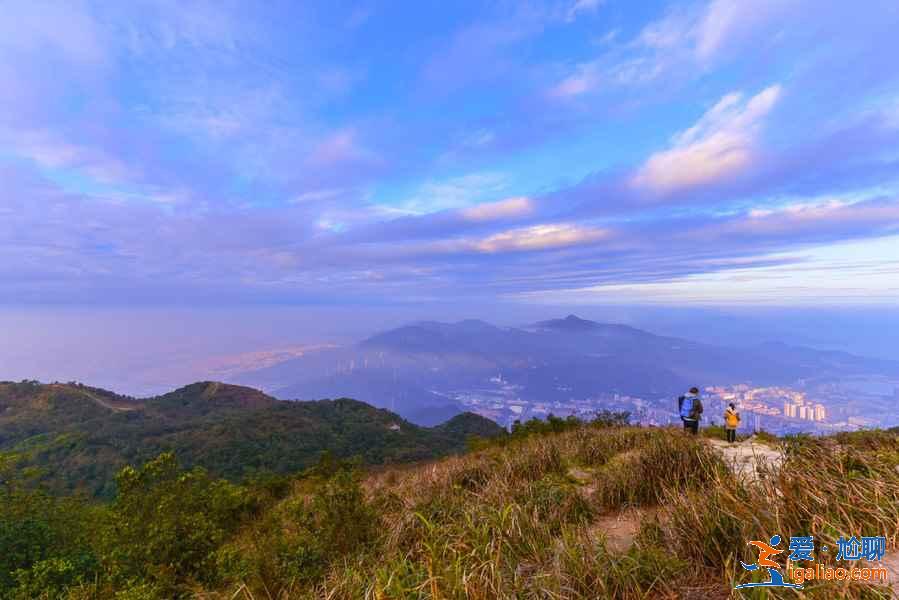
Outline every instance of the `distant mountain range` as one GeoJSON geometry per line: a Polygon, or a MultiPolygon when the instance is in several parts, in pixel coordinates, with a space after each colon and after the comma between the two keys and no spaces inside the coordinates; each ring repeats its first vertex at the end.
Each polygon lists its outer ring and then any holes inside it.
{"type": "Polygon", "coordinates": [[[724,385],[744,382],[767,385],[865,375],[899,377],[899,363],[773,343],[744,348],[717,346],[657,335],[628,326],[589,321],[572,316],[509,329],[472,319],[455,323],[419,322],[380,333],[349,347],[322,348],[240,376],[240,382],[254,387],[212,382],[199,382],[153,398],[137,399],[78,384],[0,383],[0,464],[10,458],[21,465],[42,467],[45,483],[60,490],[80,489],[99,496],[111,495],[113,475],[122,465],[142,462],[164,451],[174,450],[187,466],[200,465],[220,476],[236,479],[262,472],[289,473],[312,465],[325,449],[340,457],[359,456],[368,463],[422,460],[462,450],[469,435],[492,436],[502,431],[493,421],[465,412],[461,399],[475,397],[548,404],[617,393],[666,402],[690,386],[724,385]]]}
{"type": "Polygon", "coordinates": [[[79,384],[41,384],[37,382],[0,382],[0,466],[9,459],[21,467],[39,467],[41,481],[56,491],[80,490],[92,495],[111,497],[115,472],[127,464],[138,464],[171,449],[186,466],[203,466],[215,475],[237,480],[258,473],[292,473],[314,464],[326,449],[339,458],[361,457],[368,464],[422,460],[462,451],[469,436],[489,437],[503,432],[494,422],[470,413],[456,415],[438,427],[419,427],[388,411],[349,399],[313,402],[284,402],[251,388],[212,382],[195,383],[161,396],[139,400],[79,384]]]}
{"type": "Polygon", "coordinates": [[[394,410],[414,422],[429,426],[463,410],[456,399],[460,393],[496,388],[496,381],[513,386],[518,397],[528,401],[551,402],[592,397],[602,393],[619,393],[651,399],[674,396],[688,387],[749,382],[759,385],[791,384],[800,379],[821,379],[857,375],[899,375],[899,362],[865,358],[842,352],[816,350],[774,343],[743,347],[716,346],[673,337],[660,336],[625,325],[600,323],[570,316],[516,328],[498,327],[482,321],[468,320],[455,323],[419,322],[383,332],[349,347],[325,349],[236,377],[238,382],[262,388],[281,398],[317,398],[348,396],[394,410]]]}

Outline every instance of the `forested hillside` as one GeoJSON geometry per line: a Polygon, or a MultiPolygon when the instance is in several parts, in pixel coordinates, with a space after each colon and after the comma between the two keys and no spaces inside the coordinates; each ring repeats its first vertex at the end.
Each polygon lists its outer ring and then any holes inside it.
{"type": "Polygon", "coordinates": [[[413,425],[395,414],[349,399],[302,402],[279,401],[251,388],[208,382],[192,384],[161,396],[139,400],[78,384],[41,384],[36,382],[0,383],[0,455],[20,468],[36,467],[36,480],[56,492],[80,491],[103,498],[114,495],[114,475],[122,466],[144,462],[170,450],[185,467],[203,466],[213,475],[235,481],[256,475],[293,473],[313,465],[325,450],[336,458],[358,457],[366,464],[417,461],[464,450],[468,436],[490,437],[503,431],[493,422],[471,414],[460,415],[440,426],[429,428],[413,425]]]}

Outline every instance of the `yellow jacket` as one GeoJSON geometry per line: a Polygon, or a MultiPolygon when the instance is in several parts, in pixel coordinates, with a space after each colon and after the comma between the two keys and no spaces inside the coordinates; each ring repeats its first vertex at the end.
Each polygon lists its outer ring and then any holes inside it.
{"type": "Polygon", "coordinates": [[[740,421],[740,417],[738,413],[734,410],[728,407],[725,412],[724,416],[726,428],[732,429],[736,429],[739,425],[740,421]]]}

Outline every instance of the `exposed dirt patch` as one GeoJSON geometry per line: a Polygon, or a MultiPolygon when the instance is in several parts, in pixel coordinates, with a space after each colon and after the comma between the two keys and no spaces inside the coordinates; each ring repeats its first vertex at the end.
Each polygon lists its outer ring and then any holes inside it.
{"type": "Polygon", "coordinates": [[[208,400],[214,397],[219,390],[221,386],[221,382],[211,382],[205,389],[201,395],[204,400],[208,400]]]}
{"type": "Polygon", "coordinates": [[[630,549],[639,531],[641,522],[644,517],[638,509],[630,509],[621,512],[600,516],[590,525],[589,532],[594,537],[604,536],[607,550],[618,553],[623,553],[630,549]]]}
{"type": "MultiPolygon", "coordinates": [[[[594,520],[587,529],[588,534],[595,539],[604,538],[607,550],[617,553],[623,553],[630,549],[639,531],[643,519],[651,517],[655,511],[647,508],[629,507],[621,510],[601,515],[594,520]]],[[[578,484],[578,491],[585,499],[590,500],[597,489],[596,471],[582,467],[576,466],[568,469],[567,475],[578,484]]]]}

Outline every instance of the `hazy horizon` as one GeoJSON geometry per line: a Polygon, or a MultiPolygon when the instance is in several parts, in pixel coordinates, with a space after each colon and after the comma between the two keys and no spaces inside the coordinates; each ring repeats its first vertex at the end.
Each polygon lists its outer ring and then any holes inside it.
{"type": "Polygon", "coordinates": [[[135,396],[153,395],[202,379],[227,379],[229,360],[245,354],[327,344],[347,345],[395,327],[421,320],[454,321],[470,318],[481,319],[500,326],[517,327],[545,319],[558,318],[571,314],[596,321],[627,324],[661,335],[668,335],[717,345],[740,346],[776,341],[819,349],[842,350],[863,356],[899,360],[899,310],[874,309],[798,311],[794,309],[697,309],[636,306],[504,306],[501,310],[445,305],[439,312],[430,307],[391,307],[352,309],[338,307],[124,308],[34,308],[26,310],[0,307],[0,327],[18,343],[0,345],[0,380],[79,381],[135,396]]]}

